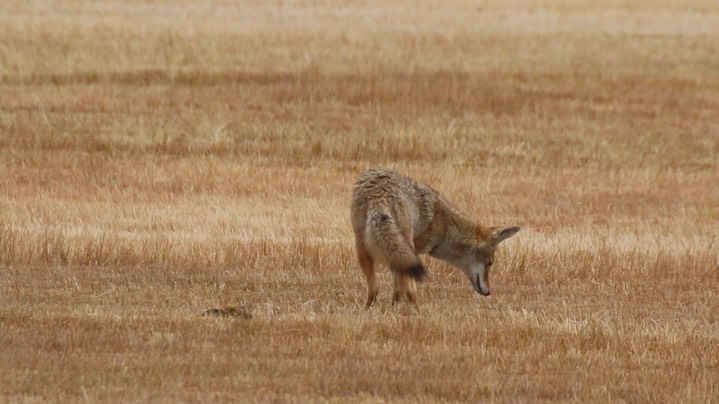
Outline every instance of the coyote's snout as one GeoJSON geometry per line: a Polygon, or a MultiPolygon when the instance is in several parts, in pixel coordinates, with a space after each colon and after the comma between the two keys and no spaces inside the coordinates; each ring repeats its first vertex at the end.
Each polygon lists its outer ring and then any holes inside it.
{"type": "Polygon", "coordinates": [[[382,261],[389,265],[394,281],[393,304],[405,296],[411,303],[417,304],[415,280],[420,280],[426,275],[426,269],[417,254],[425,253],[447,262],[462,270],[467,276],[477,292],[485,296],[490,295],[489,272],[493,264],[495,251],[499,243],[517,233],[520,227],[487,227],[477,224],[461,215],[443,198],[429,186],[420,184],[405,176],[387,169],[373,168],[362,174],[356,182],[351,207],[352,222],[359,262],[367,281],[368,291],[366,307],[370,307],[377,298],[377,287],[374,269],[375,262],[382,261]]]}

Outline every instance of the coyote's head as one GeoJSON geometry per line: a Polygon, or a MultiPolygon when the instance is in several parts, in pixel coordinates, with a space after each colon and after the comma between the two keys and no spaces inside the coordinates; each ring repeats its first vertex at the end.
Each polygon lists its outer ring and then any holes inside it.
{"type": "Polygon", "coordinates": [[[495,251],[500,242],[516,234],[521,228],[514,226],[508,227],[478,228],[476,232],[476,243],[467,247],[457,265],[466,274],[476,291],[484,296],[490,295],[489,272],[493,264],[494,260],[495,251]]]}

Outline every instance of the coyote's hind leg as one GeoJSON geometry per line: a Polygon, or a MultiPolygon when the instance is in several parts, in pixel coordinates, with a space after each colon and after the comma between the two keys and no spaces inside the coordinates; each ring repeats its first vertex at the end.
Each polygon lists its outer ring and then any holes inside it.
{"type": "Polygon", "coordinates": [[[393,275],[393,293],[392,304],[394,305],[402,300],[405,295],[408,301],[414,306],[417,307],[417,292],[415,280],[411,277],[405,274],[401,274],[395,271],[392,271],[393,275]]]}
{"type": "Polygon", "coordinates": [[[374,260],[363,244],[358,242],[357,245],[358,260],[367,282],[367,299],[365,307],[369,309],[376,300],[378,292],[376,278],[374,268],[374,260]]]}

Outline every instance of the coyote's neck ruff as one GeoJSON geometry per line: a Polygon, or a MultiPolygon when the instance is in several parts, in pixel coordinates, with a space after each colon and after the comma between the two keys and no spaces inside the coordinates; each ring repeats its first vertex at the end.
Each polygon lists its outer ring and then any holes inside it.
{"type": "Polygon", "coordinates": [[[406,295],[411,303],[416,304],[416,289],[415,280],[421,280],[427,272],[418,254],[427,253],[431,256],[445,261],[461,269],[468,277],[476,291],[485,296],[490,294],[488,274],[494,259],[494,253],[499,243],[517,233],[520,227],[484,227],[463,216],[432,188],[391,170],[380,168],[373,168],[363,173],[356,182],[351,207],[351,216],[359,262],[368,282],[368,295],[366,307],[370,307],[377,297],[377,288],[374,267],[375,260],[387,262],[394,277],[393,304],[406,295]]]}

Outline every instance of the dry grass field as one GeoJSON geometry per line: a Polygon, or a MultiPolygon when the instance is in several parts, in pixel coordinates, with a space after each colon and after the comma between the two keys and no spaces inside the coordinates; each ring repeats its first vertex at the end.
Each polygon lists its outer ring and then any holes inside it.
{"type": "Polygon", "coordinates": [[[192,1],[3,0],[0,6],[0,402],[156,401],[315,402],[719,402],[719,8],[714,0],[542,1],[192,1]],[[356,260],[348,212],[352,183],[364,169],[377,165],[392,167],[436,188],[459,209],[489,225],[521,225],[522,231],[501,246],[492,275],[492,296],[480,297],[461,272],[425,256],[430,278],[419,286],[420,311],[390,304],[391,276],[381,268],[379,303],[364,311],[365,283],[356,260]],[[212,307],[229,316],[202,316],[212,307]]]}

